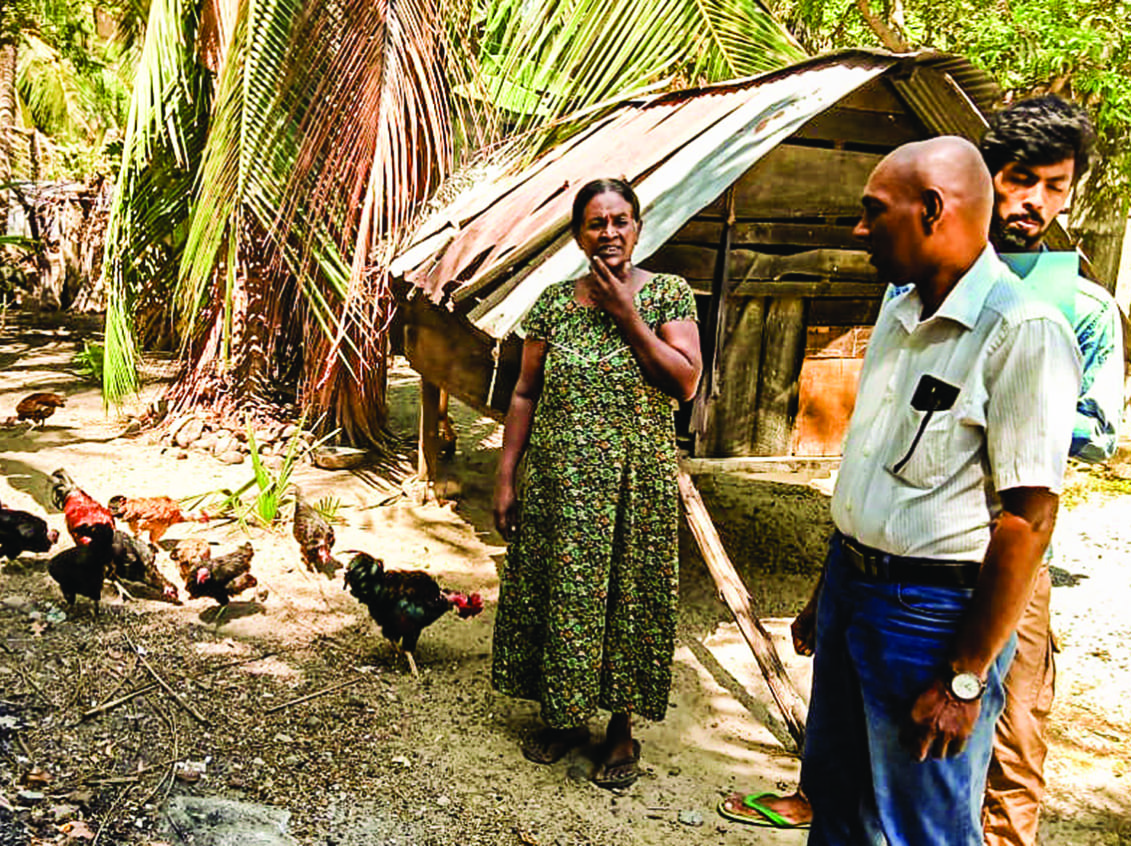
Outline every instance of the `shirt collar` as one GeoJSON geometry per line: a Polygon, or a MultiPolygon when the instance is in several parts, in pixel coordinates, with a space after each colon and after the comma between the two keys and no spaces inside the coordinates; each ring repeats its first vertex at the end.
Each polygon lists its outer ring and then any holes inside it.
{"type": "Polygon", "coordinates": [[[893,313],[910,335],[920,323],[924,324],[943,319],[954,321],[969,329],[974,327],[987,297],[1002,273],[1008,270],[988,244],[976,260],[950,291],[937,311],[924,321],[920,321],[923,303],[915,286],[892,302],[893,313]]]}

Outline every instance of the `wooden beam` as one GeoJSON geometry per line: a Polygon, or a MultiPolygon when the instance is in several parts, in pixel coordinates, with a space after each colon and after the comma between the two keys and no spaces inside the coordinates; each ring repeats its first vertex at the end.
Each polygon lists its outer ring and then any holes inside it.
{"type": "Polygon", "coordinates": [[[733,298],[727,307],[725,328],[720,355],[719,392],[711,397],[705,411],[705,423],[701,437],[696,439],[696,456],[721,456],[748,455],[753,451],[759,375],[762,355],[764,313],[764,299],[733,298]]]}
{"type": "Polygon", "coordinates": [[[856,298],[865,299],[882,297],[886,286],[876,282],[844,282],[829,279],[809,281],[789,280],[755,280],[745,281],[737,286],[731,294],[736,297],[779,297],[802,298],[856,298]]]}
{"type": "Polygon", "coordinates": [[[859,215],[860,195],[870,173],[882,158],[879,154],[794,145],[784,143],[771,151],[735,182],[735,213],[738,218],[781,218],[843,216],[859,215]]]}
{"type": "Polygon", "coordinates": [[[438,428],[440,416],[440,407],[441,391],[440,387],[422,378],[420,389],[420,405],[417,474],[418,479],[431,483],[436,482],[438,463],[438,428]]]}
{"type": "MultiPolygon", "coordinates": [[[[735,247],[754,248],[769,246],[778,247],[829,248],[853,250],[861,250],[861,242],[852,236],[853,226],[822,223],[804,223],[773,221],[764,221],[736,218],[733,234],[733,243],[735,247]]],[[[698,214],[680,229],[678,235],[667,243],[672,246],[683,245],[707,246],[717,243],[722,221],[698,214]]],[[[654,258],[649,258],[646,263],[649,267],[654,258]]]]}
{"type": "Polygon", "coordinates": [[[807,717],[807,706],[790,679],[778,654],[771,637],[756,615],[750,595],[729,558],[699,493],[687,472],[681,469],[678,476],[680,493],[689,525],[721,597],[732,613],[744,638],[750,647],[798,750],[804,749],[805,724],[807,717]]]}
{"type": "Polygon", "coordinates": [[[772,298],[767,306],[762,345],[762,366],[759,374],[753,455],[784,455],[789,454],[794,420],[797,412],[800,370],[804,359],[806,340],[806,299],[792,298],[772,298]]]}

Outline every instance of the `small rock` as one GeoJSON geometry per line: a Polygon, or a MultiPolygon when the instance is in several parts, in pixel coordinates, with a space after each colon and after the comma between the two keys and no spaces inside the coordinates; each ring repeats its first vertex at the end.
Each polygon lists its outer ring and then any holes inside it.
{"type": "Polygon", "coordinates": [[[243,464],[245,457],[243,453],[237,450],[232,450],[219,455],[219,460],[223,463],[231,465],[243,464]]]}
{"type": "Polygon", "coordinates": [[[446,807],[451,804],[451,800],[447,796],[441,795],[435,799],[435,804],[441,807],[446,807]]]}
{"type": "Polygon", "coordinates": [[[5,608],[16,610],[21,610],[28,607],[32,602],[28,597],[17,595],[12,596],[4,597],[0,602],[5,608]]]}
{"type": "Polygon", "coordinates": [[[668,772],[669,776],[675,777],[681,775],[681,768],[677,766],[670,768],[668,772]]]}
{"type": "Polygon", "coordinates": [[[233,439],[229,433],[221,431],[216,437],[212,450],[213,454],[218,457],[231,450],[232,448],[233,439]]]}
{"type": "Polygon", "coordinates": [[[216,435],[211,433],[205,433],[196,443],[196,448],[203,451],[212,452],[217,441],[216,435]]]}
{"type": "Polygon", "coordinates": [[[44,800],[45,794],[39,791],[26,790],[20,790],[16,793],[16,797],[19,802],[26,805],[36,804],[44,800]]]}
{"type": "Polygon", "coordinates": [[[194,418],[190,418],[178,431],[174,437],[174,442],[178,447],[186,448],[197,441],[203,433],[204,428],[204,424],[201,420],[194,418]]]}
{"type": "Polygon", "coordinates": [[[279,437],[284,440],[289,440],[295,436],[299,431],[298,427],[293,424],[289,424],[284,427],[279,437]]]}
{"type": "Polygon", "coordinates": [[[283,733],[279,733],[274,736],[273,740],[278,743],[285,744],[290,744],[294,743],[294,739],[290,736],[283,733]]]}
{"type": "Polygon", "coordinates": [[[404,768],[407,768],[411,767],[411,763],[407,757],[402,755],[397,755],[399,756],[394,756],[391,760],[392,763],[404,768]]]}
{"type": "Polygon", "coordinates": [[[140,421],[135,418],[131,418],[121,433],[122,436],[131,436],[140,433],[142,429],[142,425],[140,421]]]}
{"type": "Polygon", "coordinates": [[[317,729],[322,724],[318,717],[311,715],[304,720],[304,726],[308,729],[317,729]]]}
{"type": "Polygon", "coordinates": [[[176,452],[175,459],[178,460],[187,460],[189,456],[187,452],[183,450],[176,452]]]}
{"type": "Polygon", "coordinates": [[[702,813],[696,810],[681,810],[678,814],[678,820],[681,824],[693,827],[700,827],[704,825],[704,819],[702,813]]]}
{"type": "Polygon", "coordinates": [[[284,763],[287,767],[296,768],[302,764],[302,760],[301,756],[295,755],[289,755],[284,758],[284,763]]]}
{"type": "Polygon", "coordinates": [[[574,764],[567,770],[567,778],[576,782],[584,782],[588,780],[588,772],[585,766],[578,764],[574,764]]]}
{"type": "Polygon", "coordinates": [[[260,757],[256,757],[252,760],[252,764],[256,766],[261,766],[265,764],[265,760],[260,757]]]}

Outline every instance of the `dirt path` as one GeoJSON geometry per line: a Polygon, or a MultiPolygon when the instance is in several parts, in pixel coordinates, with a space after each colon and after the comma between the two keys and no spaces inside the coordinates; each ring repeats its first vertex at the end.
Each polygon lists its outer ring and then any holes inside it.
{"type": "MultiPolygon", "coordinates": [[[[732,789],[769,790],[793,787],[799,766],[755,665],[686,539],[681,586],[681,624],[671,708],[665,722],[640,727],[646,777],[621,796],[591,786],[592,748],[548,768],[527,763],[517,751],[518,734],[534,719],[534,707],[494,695],[489,686],[490,639],[502,545],[489,526],[490,484],[501,433],[497,424],[459,407],[456,422],[461,441],[445,487],[451,503],[421,505],[398,493],[412,466],[409,452],[377,471],[329,472],[304,465],[297,479],[312,497],[331,495],[342,501],[337,550],[361,548],[383,557],[390,567],[424,567],[446,586],[483,592],[486,612],[467,622],[448,615],[425,632],[418,653],[423,679],[414,681],[340,582],[306,572],[288,530],[253,529],[254,572],[270,592],[263,602],[244,602],[217,627],[208,600],[172,605],[105,599],[102,618],[93,620],[87,606],[58,621],[62,598],[46,573],[46,556],[26,555],[0,572],[0,825],[19,819],[43,842],[66,842],[65,824],[82,821],[106,843],[167,842],[154,825],[167,795],[220,796],[275,805],[291,812],[290,831],[302,844],[574,844],[803,843],[803,834],[751,829],[727,823],[713,812],[716,801],[732,789]],[[135,647],[204,723],[159,687],[84,721],[82,713],[151,680],[135,647]],[[178,761],[204,768],[198,781],[173,778],[178,761]],[[288,706],[296,698],[344,683],[336,692],[288,706]]],[[[1048,844],[1131,843],[1131,805],[1126,784],[1129,714],[1127,545],[1119,535],[1131,511],[1119,500],[1085,504],[1069,515],[1060,537],[1066,571],[1090,576],[1053,594],[1065,646],[1050,768],[1048,844]]],[[[104,415],[97,391],[78,382],[70,366],[83,327],[60,331],[23,324],[0,341],[0,418],[29,390],[63,390],[71,400],[42,430],[0,430],[0,501],[41,514],[62,531],[62,516],[48,505],[46,475],[63,465],[83,487],[103,500],[116,493],[185,496],[245,482],[252,470],[191,451],[184,458],[143,436],[122,437],[123,423],[104,415]]],[[[792,656],[785,639],[787,621],[811,582],[828,522],[825,500],[801,479],[727,478],[703,482],[704,493],[740,568],[802,689],[808,689],[808,663],[792,656]]],[[[415,426],[416,379],[400,366],[390,384],[393,425],[407,435],[415,426]]],[[[168,537],[206,536],[222,552],[246,539],[237,526],[177,526],[168,537]]]]}

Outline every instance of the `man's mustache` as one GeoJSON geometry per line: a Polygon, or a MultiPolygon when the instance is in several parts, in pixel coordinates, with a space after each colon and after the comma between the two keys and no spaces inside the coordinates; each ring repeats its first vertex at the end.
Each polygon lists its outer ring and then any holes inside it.
{"type": "Polygon", "coordinates": [[[1042,217],[1034,213],[1025,213],[1012,215],[1006,218],[1004,222],[1007,226],[1012,223],[1017,222],[1028,222],[1036,224],[1038,226],[1043,226],[1047,223],[1042,217]]]}

